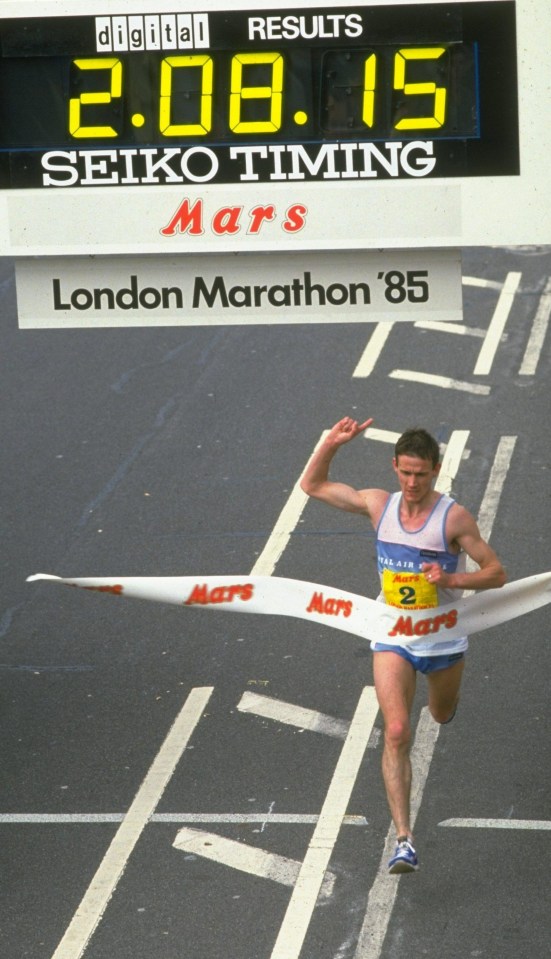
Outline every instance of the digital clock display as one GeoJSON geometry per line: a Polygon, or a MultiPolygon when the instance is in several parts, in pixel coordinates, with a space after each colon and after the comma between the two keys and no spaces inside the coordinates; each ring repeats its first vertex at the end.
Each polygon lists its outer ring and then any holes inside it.
{"type": "Polygon", "coordinates": [[[514,175],[519,172],[515,7],[512,1],[480,2],[308,9],[293,11],[266,10],[205,13],[0,19],[0,188],[61,187],[350,178],[432,176],[514,175]]]}

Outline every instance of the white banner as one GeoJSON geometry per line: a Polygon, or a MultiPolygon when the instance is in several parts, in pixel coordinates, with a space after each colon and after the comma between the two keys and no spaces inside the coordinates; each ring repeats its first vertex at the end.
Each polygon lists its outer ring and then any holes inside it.
{"type": "Polygon", "coordinates": [[[277,577],[253,576],[140,577],[64,578],[43,574],[28,577],[28,582],[42,580],[126,597],[174,604],[186,608],[211,609],[235,612],[290,616],[323,624],[371,641],[410,646],[435,641],[452,640],[481,631],[528,613],[551,602],[551,571],[509,583],[500,589],[486,590],[432,610],[402,610],[362,596],[319,584],[277,577]]]}

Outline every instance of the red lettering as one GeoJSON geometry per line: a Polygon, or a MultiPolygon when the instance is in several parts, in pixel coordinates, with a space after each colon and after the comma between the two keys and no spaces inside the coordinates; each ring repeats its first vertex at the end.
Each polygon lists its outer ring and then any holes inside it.
{"type": "MultiPolygon", "coordinates": [[[[87,590],[96,591],[104,593],[109,593],[115,595],[121,595],[123,591],[123,586],[119,584],[113,585],[91,586],[82,587],[87,590]]],[[[73,585],[72,583],[67,585],[73,585]]]]}
{"type": "Polygon", "coordinates": [[[452,628],[457,624],[458,612],[455,608],[447,614],[445,626],[448,630],[452,628]]]}
{"type": "Polygon", "coordinates": [[[242,205],[237,207],[223,207],[214,214],[212,221],[212,229],[214,233],[218,235],[229,234],[234,234],[240,231],[239,220],[243,209],[242,205]]]}
{"type": "Polygon", "coordinates": [[[189,597],[183,604],[187,605],[199,604],[203,605],[228,603],[237,598],[242,601],[246,601],[252,598],[254,591],[254,585],[250,583],[248,584],[234,584],[227,586],[214,586],[209,593],[208,584],[199,584],[195,585],[189,597]]]}
{"type": "Polygon", "coordinates": [[[308,607],[307,608],[307,612],[314,612],[323,613],[323,594],[315,592],[313,596],[308,607]]]}
{"type": "Polygon", "coordinates": [[[209,597],[208,602],[213,604],[222,603],[228,600],[227,593],[228,591],[226,587],[220,586],[222,587],[215,587],[211,592],[209,597]]]}
{"type": "Polygon", "coordinates": [[[300,231],[305,225],[306,216],[308,212],[307,207],[301,204],[295,204],[290,206],[286,212],[286,219],[283,221],[282,226],[283,230],[288,233],[294,233],[300,231]]]}
{"type": "Polygon", "coordinates": [[[252,209],[249,214],[251,221],[250,225],[248,229],[248,233],[253,234],[259,233],[262,224],[265,220],[270,221],[274,220],[275,216],[275,208],[272,204],[268,206],[259,206],[252,209]]]}
{"type": "Polygon", "coordinates": [[[413,634],[412,622],[411,617],[400,616],[396,622],[392,630],[387,634],[390,636],[404,635],[408,636],[412,636],[413,634]]]}
{"type": "Polygon", "coordinates": [[[203,202],[200,198],[196,200],[191,208],[189,199],[185,197],[167,226],[160,230],[161,234],[165,236],[173,236],[177,233],[183,234],[187,232],[191,235],[202,235],[204,232],[202,223],[203,215],[203,202]]]}
{"type": "Polygon", "coordinates": [[[345,618],[351,615],[353,605],[352,601],[331,597],[325,599],[322,592],[314,593],[306,611],[310,613],[314,612],[327,615],[337,616],[342,612],[345,618]]]}
{"type": "Polygon", "coordinates": [[[206,605],[208,602],[208,589],[206,584],[201,585],[197,584],[194,588],[188,599],[185,601],[184,605],[201,604],[206,605]]]}

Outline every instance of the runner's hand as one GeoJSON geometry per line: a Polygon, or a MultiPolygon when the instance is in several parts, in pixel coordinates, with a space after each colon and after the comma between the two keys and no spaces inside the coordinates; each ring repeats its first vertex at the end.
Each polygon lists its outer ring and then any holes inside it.
{"type": "Polygon", "coordinates": [[[327,437],[327,441],[332,444],[338,446],[348,442],[367,429],[373,423],[373,418],[370,418],[361,424],[349,417],[345,417],[332,427],[327,437]]]}

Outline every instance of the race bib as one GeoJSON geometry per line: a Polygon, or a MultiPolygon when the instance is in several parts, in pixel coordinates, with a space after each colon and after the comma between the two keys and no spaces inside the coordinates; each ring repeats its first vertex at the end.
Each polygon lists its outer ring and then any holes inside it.
{"type": "Polygon", "coordinates": [[[382,579],[382,590],[387,604],[397,607],[409,609],[417,609],[432,608],[438,606],[438,594],[436,585],[429,583],[423,573],[399,573],[385,568],[382,579]]]}

